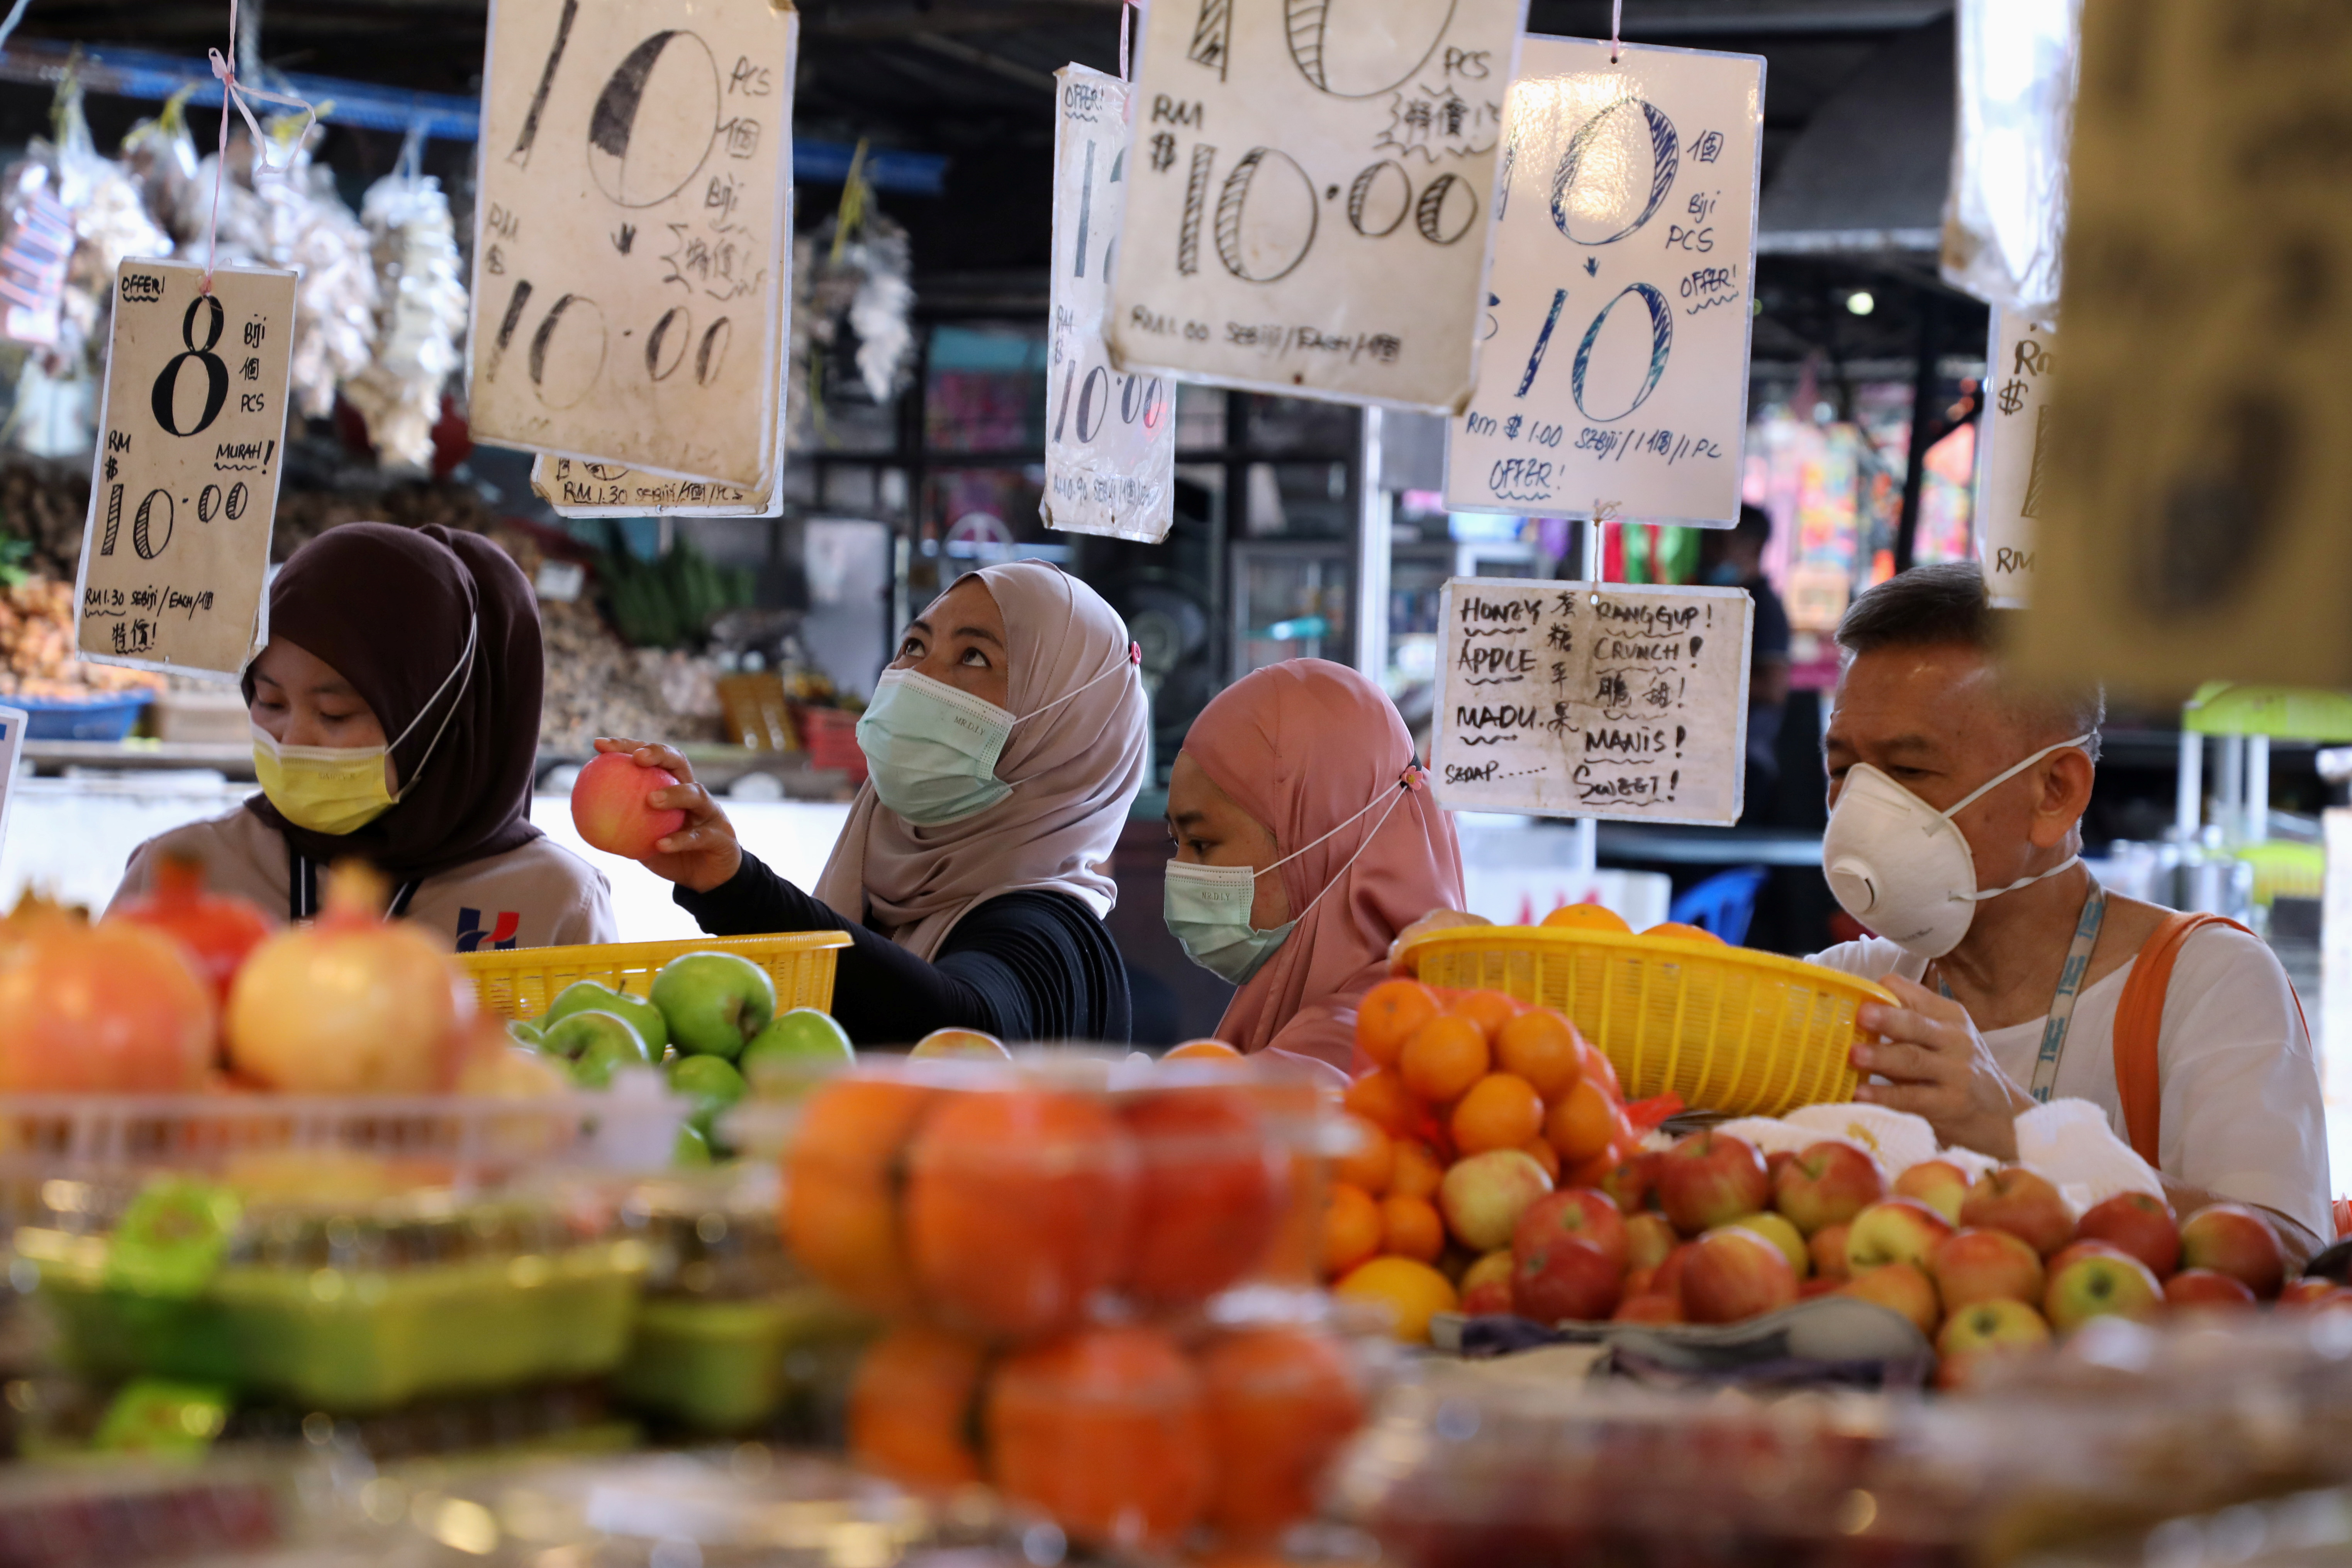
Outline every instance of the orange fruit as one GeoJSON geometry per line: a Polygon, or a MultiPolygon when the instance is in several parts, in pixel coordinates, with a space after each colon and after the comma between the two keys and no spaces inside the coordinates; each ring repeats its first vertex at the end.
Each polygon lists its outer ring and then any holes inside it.
{"type": "Polygon", "coordinates": [[[1422,1101],[1435,1104],[1448,1103],[1462,1095],[1488,1070],[1490,1053],[1486,1035],[1478,1023],[1457,1012],[1449,1012],[1426,1022],[1405,1046],[1397,1068],[1406,1089],[1422,1101]]]}
{"type": "Polygon", "coordinates": [[[1612,1100],[1622,1104],[1624,1095],[1614,1063],[1597,1047],[1586,1042],[1581,1060],[1581,1078],[1587,1081],[1593,1081],[1603,1089],[1612,1100]]]}
{"type": "Polygon", "coordinates": [[[1396,1070],[1380,1067],[1355,1079],[1342,1097],[1343,1109],[1395,1135],[1411,1135],[1420,1127],[1423,1112],[1396,1070]]]}
{"type": "Polygon", "coordinates": [[[1391,1196],[1381,1204],[1383,1253],[1408,1258],[1433,1264],[1444,1250],[1445,1234],[1442,1217],[1433,1204],[1425,1198],[1391,1196]]]}
{"type": "Polygon", "coordinates": [[[903,1150],[919,1123],[937,1100],[931,1091],[903,1083],[847,1079],[821,1087],[807,1101],[798,1137],[784,1162],[784,1199],[781,1217],[785,1242],[812,1273],[852,1302],[874,1310],[899,1315],[916,1309],[918,1296],[900,1227],[898,1203],[903,1150]]]}
{"type": "Polygon", "coordinates": [[[1556,1188],[1560,1184],[1561,1163],[1558,1152],[1547,1139],[1539,1135],[1529,1139],[1520,1147],[1543,1167],[1556,1188]]]}
{"type": "Polygon", "coordinates": [[[918,1321],[895,1327],[872,1344],[862,1355],[847,1402],[847,1435],[850,1452],[858,1462],[903,1485],[946,1489],[981,1482],[982,1471],[969,1437],[984,1362],[982,1347],[918,1321]]]}
{"type": "Polygon", "coordinates": [[[1675,921],[1666,921],[1652,926],[1643,933],[1645,937],[1702,942],[1719,946],[1726,945],[1720,937],[1698,926],[1675,921]]]}
{"type": "Polygon", "coordinates": [[[1119,1120],[1134,1142],[1140,1166],[1128,1286],[1139,1298],[1162,1304],[1202,1301],[1238,1280],[1264,1259],[1280,1226],[1288,1183],[1280,1154],[1272,1149],[1266,1127],[1246,1094],[1235,1089],[1203,1085],[1151,1092],[1128,1100],[1119,1107],[1119,1120]]]}
{"type": "Polygon", "coordinates": [[[1344,1183],[1333,1183],[1327,1196],[1323,1238],[1323,1262],[1326,1274],[1336,1278],[1381,1251],[1384,1231],[1379,1203],[1362,1190],[1344,1183]]]}
{"type": "Polygon", "coordinates": [[[1200,1376],[1170,1337],[1153,1327],[1091,1328],[1008,1358],[992,1378],[983,1414],[992,1482],[1009,1498],[1040,1508],[1079,1542],[1118,1547],[1166,1546],[1191,1527],[1211,1500],[1213,1470],[1205,1395],[1200,1376]]]}
{"type": "Polygon", "coordinates": [[[1465,992],[1444,1010],[1476,1022],[1486,1041],[1492,1044],[1505,1026],[1525,1010],[1522,1005],[1503,993],[1488,990],[1465,992]]]}
{"type": "Polygon", "coordinates": [[[950,1325],[991,1337],[1032,1338],[1076,1327],[1093,1294],[1114,1282],[1133,1247],[1140,1173],[1135,1142],[1109,1110],[1090,1095],[1020,1089],[955,1093],[929,1116],[908,1148],[904,1224],[915,1275],[933,1310],[950,1325]]]}
{"type": "Polygon", "coordinates": [[[1212,1449],[1217,1459],[1208,1520],[1236,1542],[1263,1542],[1314,1512],[1320,1479],[1339,1447],[1364,1420],[1365,1404],[1343,1351],[1328,1338],[1287,1328],[1263,1328],[1222,1336],[1201,1352],[1198,1363],[1205,1394],[1212,1449]]]}
{"type": "Polygon", "coordinates": [[[1459,1156],[1465,1157],[1493,1150],[1517,1148],[1537,1136],[1542,1129],[1546,1111],[1542,1099],[1526,1079],[1497,1071],[1482,1078],[1455,1103],[1448,1124],[1459,1156]]]}
{"type": "Polygon", "coordinates": [[[1334,1161],[1333,1174],[1339,1180],[1377,1196],[1389,1189],[1395,1162],[1395,1144],[1385,1131],[1363,1118],[1350,1114],[1344,1117],[1354,1142],[1351,1151],[1334,1161]]]}
{"type": "Polygon", "coordinates": [[[1580,1165],[1606,1151],[1620,1131],[1621,1112],[1603,1090],[1589,1078],[1581,1080],[1548,1111],[1542,1131],[1567,1167],[1580,1165]]]}
{"type": "Polygon", "coordinates": [[[1187,1041],[1165,1052],[1161,1060],[1183,1060],[1204,1059],[1224,1061],[1242,1059],[1244,1053],[1226,1042],[1210,1037],[1187,1041]]]}
{"type": "Polygon", "coordinates": [[[1391,1195],[1433,1198],[1443,1179],[1444,1165],[1426,1144],[1412,1139],[1399,1139],[1393,1144],[1393,1160],[1388,1191],[1391,1195]]]}
{"type": "Polygon", "coordinates": [[[1442,1009],[1438,998],[1429,988],[1413,980],[1394,977],[1372,987],[1358,1005],[1355,1043],[1365,1058],[1379,1066],[1394,1066],[1404,1046],[1413,1033],[1442,1009]]]}
{"type": "Polygon", "coordinates": [[[1334,1288],[1334,1294],[1342,1300],[1370,1303],[1386,1310],[1393,1337],[1405,1343],[1427,1343],[1430,1320],[1438,1312],[1456,1310],[1460,1300],[1455,1288],[1444,1273],[1427,1264],[1400,1257],[1381,1257],[1365,1262],[1346,1275],[1334,1288]]]}
{"type": "Polygon", "coordinates": [[[1604,931],[1630,935],[1630,926],[1620,915],[1596,903],[1573,903],[1560,906],[1543,918],[1541,924],[1545,928],[1604,931]]]}
{"type": "Polygon", "coordinates": [[[1576,1082],[1582,1073],[1583,1043],[1574,1026],[1560,1015],[1549,1009],[1530,1009],[1509,1021],[1496,1037],[1495,1054],[1497,1068],[1528,1081],[1547,1102],[1555,1100],[1576,1082]]]}

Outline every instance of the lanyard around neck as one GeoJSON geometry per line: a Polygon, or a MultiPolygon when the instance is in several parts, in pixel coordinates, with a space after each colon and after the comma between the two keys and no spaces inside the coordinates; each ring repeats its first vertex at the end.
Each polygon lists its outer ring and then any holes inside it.
{"type": "MultiPolygon", "coordinates": [[[[2074,1009],[2103,923],[2107,900],[2102,886],[2093,879],[2045,1022],[2029,1091],[2036,1103],[2046,1103],[2051,1099],[2074,1009]]],[[[1937,989],[1946,999],[1953,999],[1953,994],[1938,968],[1937,989]]]]}
{"type": "MultiPolygon", "coordinates": [[[[289,921],[299,921],[315,918],[321,910],[319,885],[320,864],[289,842],[289,921]]],[[[404,918],[422,879],[412,879],[396,886],[385,911],[387,919],[404,918]]]]}

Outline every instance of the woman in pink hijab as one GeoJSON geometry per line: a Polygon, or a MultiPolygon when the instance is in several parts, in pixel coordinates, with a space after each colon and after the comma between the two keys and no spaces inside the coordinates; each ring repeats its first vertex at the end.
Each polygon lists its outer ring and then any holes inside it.
{"type": "Polygon", "coordinates": [[[1217,1027],[1218,1037],[1249,1054],[1270,1048],[1318,1058],[1347,1072],[1352,1064],[1355,1009],[1363,994],[1387,975],[1389,944],[1408,926],[1436,909],[1458,909],[1464,901],[1460,853],[1452,820],[1431,798],[1402,721],[1385,694],[1355,670],[1328,661],[1300,658],[1261,668],[1221,693],[1194,721],[1171,774],[1169,820],[1177,852],[1167,872],[1169,928],[1195,961],[1241,987],[1217,1027]]]}
{"type": "Polygon", "coordinates": [[[609,739],[596,746],[677,773],[681,784],[648,792],[652,807],[685,811],[688,821],[641,863],[677,885],[673,897],[714,935],[844,929],[855,940],[839,963],[832,1013],[857,1044],[905,1044],[940,1027],[978,1028],[1010,1040],[1128,1041],[1131,1022],[1124,964],[1102,921],[1116,901],[1109,858],[1143,778],[1147,718],[1134,651],[1119,616],[1088,586],[1049,564],[1018,561],[964,575],[910,624],[857,729],[871,770],[812,897],[742,850],[728,820],[674,748],[609,739]]]}

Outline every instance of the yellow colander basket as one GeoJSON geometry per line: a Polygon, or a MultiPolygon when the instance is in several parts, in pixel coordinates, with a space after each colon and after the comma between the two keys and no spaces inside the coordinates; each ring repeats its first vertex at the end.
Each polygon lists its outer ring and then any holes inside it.
{"type": "Polygon", "coordinates": [[[834,988],[837,951],[852,943],[847,931],[824,931],[625,943],[575,945],[457,954],[457,962],[474,983],[478,1005],[486,1011],[512,1020],[537,1017],[566,986],[586,978],[640,997],[647,995],[654,973],[672,959],[691,952],[718,951],[736,953],[761,966],[775,984],[778,1011],[803,1006],[829,1010],[834,988]]]}
{"type": "Polygon", "coordinates": [[[1689,1107],[1737,1115],[1777,1115],[1807,1104],[1848,1101],[1859,1079],[1848,1061],[1858,1005],[1895,999],[1878,984],[1796,960],[1697,940],[1539,928],[1465,926],[1439,930],[1411,943],[1403,952],[1423,982],[1437,987],[1498,990],[1517,1000],[1562,1011],[1614,1064],[1629,1098],[1641,1099],[1673,1091],[1689,1107]]]}

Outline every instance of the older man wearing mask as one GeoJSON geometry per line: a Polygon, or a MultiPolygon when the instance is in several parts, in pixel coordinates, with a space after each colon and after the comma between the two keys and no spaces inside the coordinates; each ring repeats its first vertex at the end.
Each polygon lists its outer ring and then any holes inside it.
{"type": "MultiPolygon", "coordinates": [[[[2154,965],[2171,911],[2104,891],[2081,860],[2081,819],[2090,799],[2104,705],[2096,691],[2029,691],[2001,670],[1999,621],[1975,564],[1916,568],[1858,597],[1836,633],[1845,661],[1825,742],[1831,807],[1823,867],[1841,905],[1877,936],[1832,948],[1815,961],[1883,981],[1902,1005],[1864,1006],[1859,1023],[1882,1039],[1854,1047],[1853,1064],[1870,1077],[1856,1098],[1926,1117],[1945,1142],[2015,1158],[2014,1118],[2042,1100],[2078,1098],[2101,1107],[2119,1137],[2129,1135],[2117,1060],[2118,1012],[2140,963],[2154,965]]],[[[2156,1144],[2162,1184],[2178,1214],[2222,1199],[2253,1205],[2269,1216],[2293,1258],[2307,1257],[2331,1232],[2325,1119],[2314,1049],[2293,988],[2274,955],[2255,937],[2218,921],[2199,927],[2179,943],[2168,986],[2132,998],[2155,1018],[2156,1144]]],[[[2126,1052],[2139,1042],[2126,1013],[2126,1052]]]]}

